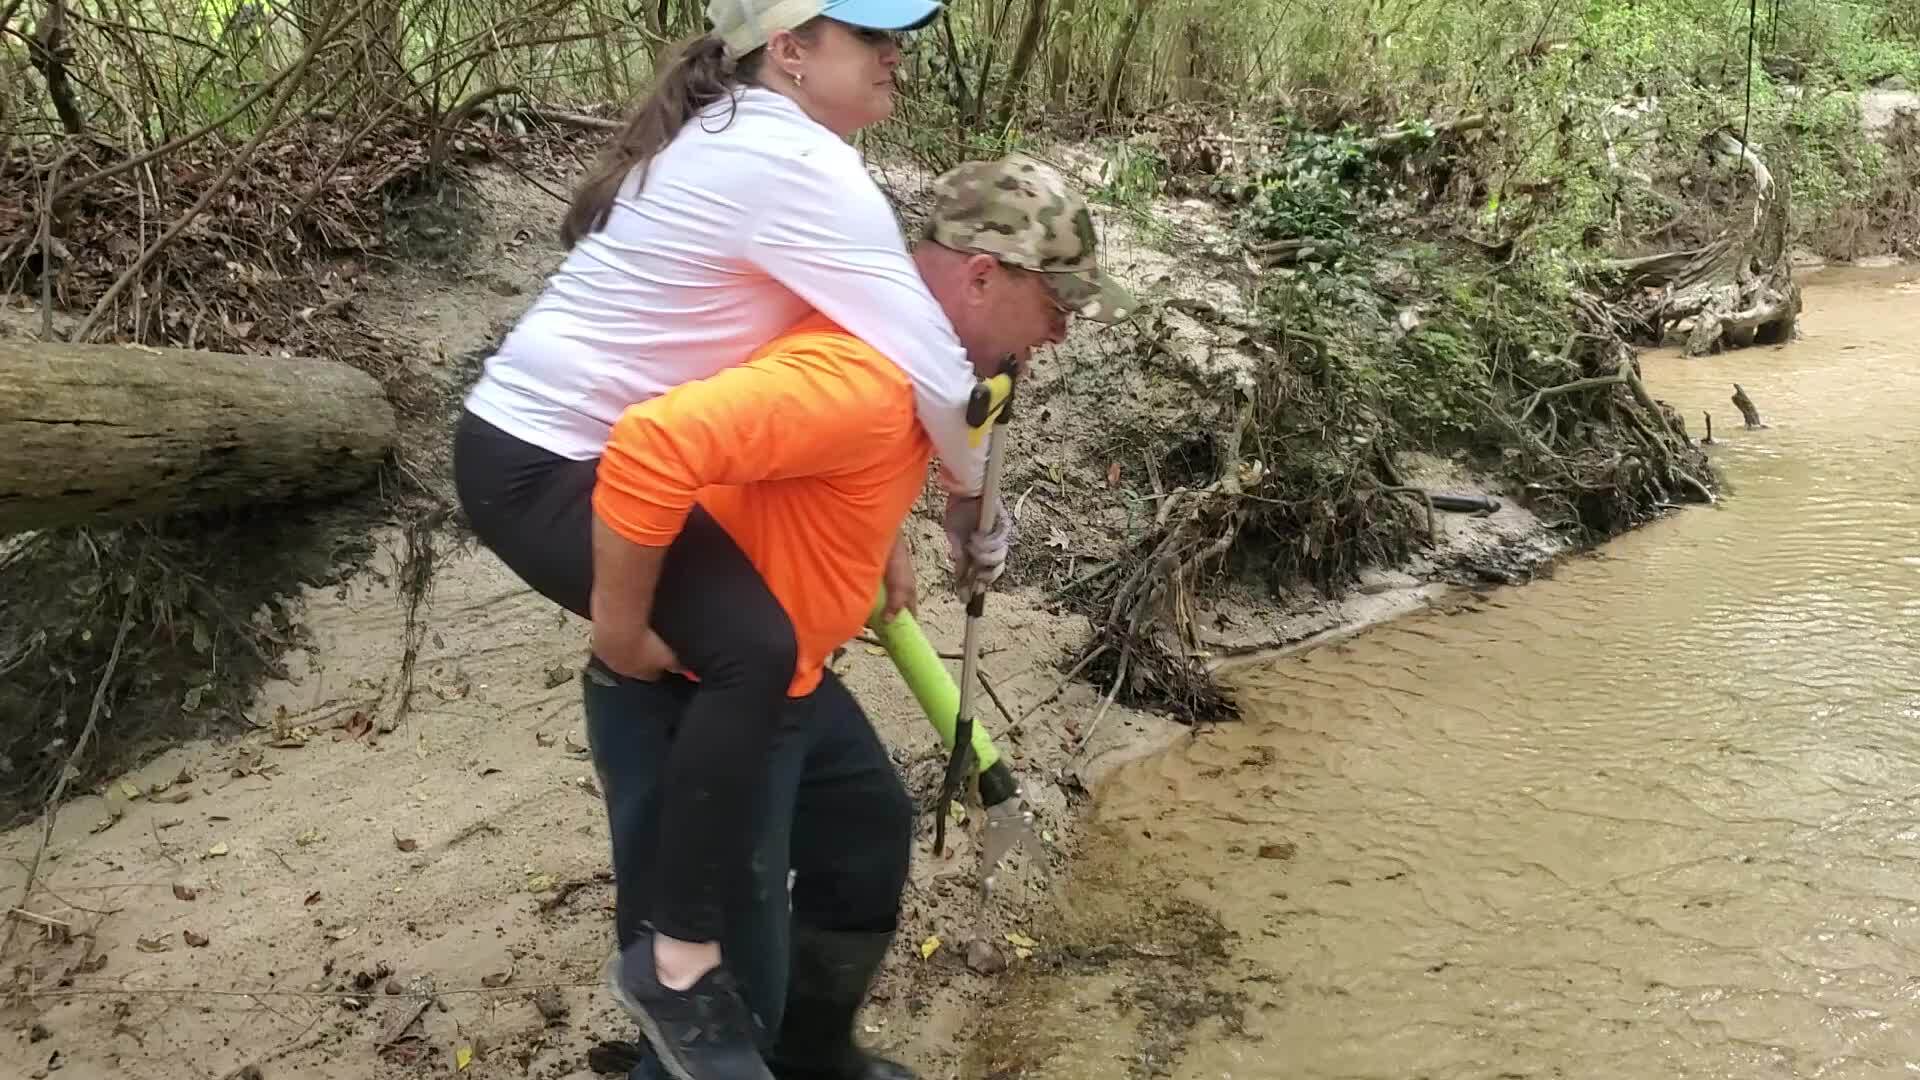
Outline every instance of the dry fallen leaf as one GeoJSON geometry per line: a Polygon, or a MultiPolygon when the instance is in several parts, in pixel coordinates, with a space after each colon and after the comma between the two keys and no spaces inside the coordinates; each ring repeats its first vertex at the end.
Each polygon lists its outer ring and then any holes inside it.
{"type": "Polygon", "coordinates": [[[1031,949],[1037,947],[1037,941],[1019,932],[1006,932],[1005,937],[1010,944],[1018,947],[1031,949]]]}
{"type": "Polygon", "coordinates": [[[357,934],[357,927],[340,927],[327,930],[324,936],[329,940],[337,942],[345,940],[357,934]]]}
{"type": "Polygon", "coordinates": [[[307,895],[304,900],[304,906],[311,906],[316,903],[321,899],[321,890],[314,890],[307,895]]]}
{"type": "Polygon", "coordinates": [[[212,858],[226,856],[229,852],[229,845],[225,842],[220,842],[211,846],[207,853],[207,857],[212,858]]]}
{"type": "Polygon", "coordinates": [[[1110,463],[1107,473],[1107,486],[1110,488],[1117,488],[1120,483],[1122,472],[1121,466],[1119,462],[1115,461],[1110,463]]]}
{"type": "Polygon", "coordinates": [[[118,808],[109,808],[107,817],[100,820],[90,829],[90,833],[99,833],[111,827],[121,819],[123,812],[118,808]]]}
{"type": "Polygon", "coordinates": [[[591,778],[584,776],[580,776],[574,781],[574,785],[584,792],[595,797],[600,797],[600,792],[597,786],[591,778]]]}
{"type": "Polygon", "coordinates": [[[122,781],[121,786],[121,793],[130,801],[141,798],[143,793],[139,787],[127,781],[122,781]]]}
{"type": "Polygon", "coordinates": [[[471,1063],[473,1056],[473,1051],[470,1046],[462,1045],[455,1050],[455,1067],[457,1071],[465,1071],[471,1063]]]}
{"type": "Polygon", "coordinates": [[[536,745],[544,748],[554,746],[557,740],[556,736],[551,733],[545,732],[535,732],[536,745]]]}
{"type": "Polygon", "coordinates": [[[919,947],[920,954],[923,960],[928,959],[940,948],[942,943],[940,937],[936,934],[928,937],[919,947]]]}
{"type": "Polygon", "coordinates": [[[138,937],[136,944],[138,949],[143,952],[150,953],[157,953],[169,951],[170,947],[164,935],[155,937],[138,937]]]}
{"type": "Polygon", "coordinates": [[[401,838],[396,833],[394,836],[395,845],[398,850],[402,852],[413,852],[417,850],[418,846],[418,841],[414,838],[401,838]]]}
{"type": "Polygon", "coordinates": [[[207,946],[211,940],[207,937],[190,930],[183,931],[183,932],[183,939],[188,946],[198,948],[207,946]]]}
{"type": "Polygon", "coordinates": [[[321,841],[324,837],[317,828],[307,828],[294,839],[297,846],[306,847],[321,841]]]}
{"type": "Polygon", "coordinates": [[[555,880],[551,874],[530,874],[527,879],[526,888],[528,892],[537,893],[549,891],[555,887],[555,880]]]}
{"type": "Polygon", "coordinates": [[[192,796],[191,792],[185,789],[154,796],[152,801],[165,804],[177,805],[188,801],[192,796]]]}
{"type": "Polygon", "coordinates": [[[572,732],[568,732],[565,737],[565,749],[569,754],[584,755],[590,753],[590,747],[574,738],[572,732]]]}
{"type": "Polygon", "coordinates": [[[81,961],[75,965],[75,972],[88,974],[97,973],[105,967],[108,959],[107,954],[102,953],[81,961]]]}
{"type": "Polygon", "coordinates": [[[481,980],[482,986],[488,988],[498,988],[506,986],[512,980],[512,971],[490,973],[483,976],[481,980]]]}
{"type": "Polygon", "coordinates": [[[194,901],[198,895],[198,890],[183,884],[175,883],[171,888],[176,898],[182,901],[194,901]]]}

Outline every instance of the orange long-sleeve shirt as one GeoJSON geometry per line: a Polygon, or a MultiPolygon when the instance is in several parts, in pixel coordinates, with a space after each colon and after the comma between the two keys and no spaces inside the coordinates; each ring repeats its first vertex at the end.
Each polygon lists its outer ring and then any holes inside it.
{"type": "Polygon", "coordinates": [[[785,610],[794,627],[798,655],[788,694],[797,698],[813,691],[833,650],[855,635],[868,616],[899,528],[924,487],[933,449],[916,417],[913,385],[896,364],[823,317],[814,316],[755,352],[746,363],[628,407],[615,424],[599,465],[593,501],[596,515],[623,538],[644,546],[667,546],[698,502],[739,545],[785,610]]]}

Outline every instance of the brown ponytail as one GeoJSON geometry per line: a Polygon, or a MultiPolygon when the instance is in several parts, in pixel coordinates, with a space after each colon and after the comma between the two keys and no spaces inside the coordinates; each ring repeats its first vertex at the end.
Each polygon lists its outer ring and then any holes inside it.
{"type": "Polygon", "coordinates": [[[577,187],[562,227],[562,241],[569,249],[581,238],[604,226],[628,173],[638,167],[643,185],[650,158],[666,147],[687,122],[712,103],[730,95],[735,86],[753,81],[764,52],[759,49],[736,62],[727,58],[721,38],[709,33],[684,43],[670,65],[660,74],[651,93],[642,101],[595,167],[577,187]]]}
{"type": "MultiPolygon", "coordinates": [[[[685,41],[671,64],[659,76],[651,93],[643,100],[592,171],[576,189],[562,228],[562,241],[569,250],[583,237],[604,226],[628,174],[638,167],[643,188],[650,159],[669,144],[684,125],[713,103],[731,95],[736,86],[756,85],[766,50],[760,47],[735,60],[728,58],[721,37],[711,33],[685,41]]],[[[817,16],[790,29],[803,43],[816,41],[823,17],[817,16]]]]}

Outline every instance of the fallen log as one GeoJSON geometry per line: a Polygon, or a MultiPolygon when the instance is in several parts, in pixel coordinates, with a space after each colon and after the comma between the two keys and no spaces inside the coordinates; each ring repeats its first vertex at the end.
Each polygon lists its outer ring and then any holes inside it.
{"type": "Polygon", "coordinates": [[[394,412],[377,380],[340,362],[307,358],[269,358],[143,347],[0,340],[0,535],[98,520],[125,521],[158,513],[226,508],[337,496],[366,484],[391,447],[397,430],[394,412]]]}

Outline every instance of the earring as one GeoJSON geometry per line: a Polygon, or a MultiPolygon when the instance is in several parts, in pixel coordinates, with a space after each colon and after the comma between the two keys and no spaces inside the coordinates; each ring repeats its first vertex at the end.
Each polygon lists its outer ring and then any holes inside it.
{"type": "Polygon", "coordinates": [[[804,72],[798,72],[793,75],[794,80],[797,85],[804,83],[804,72]]]}

